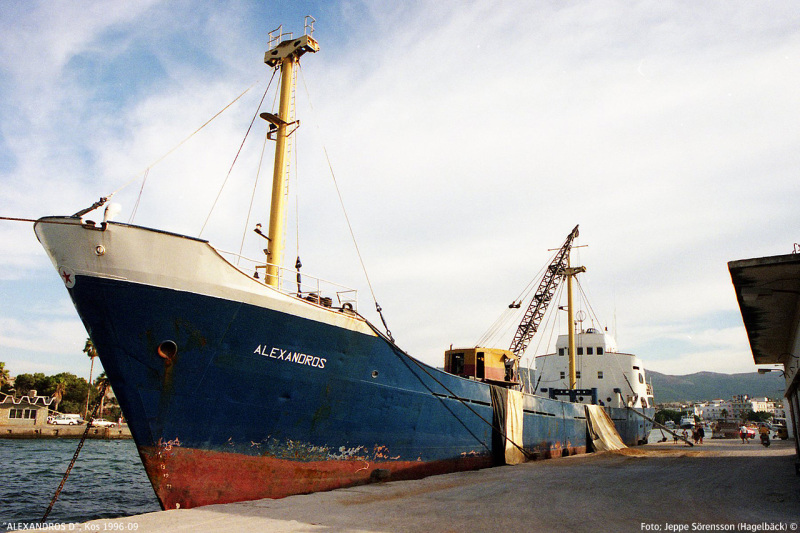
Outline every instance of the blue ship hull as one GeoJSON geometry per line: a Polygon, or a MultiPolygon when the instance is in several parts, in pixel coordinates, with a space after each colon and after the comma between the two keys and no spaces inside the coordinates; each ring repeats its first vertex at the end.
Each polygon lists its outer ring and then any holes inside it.
{"type": "MultiPolygon", "coordinates": [[[[355,330],[236,300],[104,276],[77,273],[65,279],[72,300],[96,348],[128,423],[158,498],[164,508],[188,507],[325,490],[388,478],[401,479],[502,464],[502,451],[497,449],[490,385],[454,376],[417,361],[379,334],[355,330]],[[162,350],[166,343],[177,350],[162,350]]],[[[584,406],[525,394],[523,399],[524,417],[522,445],[535,458],[586,452],[587,430],[584,406]]],[[[632,445],[646,438],[648,429],[643,420],[624,409],[607,409],[625,442],[632,445]]],[[[88,238],[102,236],[111,247],[113,238],[87,231],[88,238]]],[[[58,251],[51,253],[55,263],[63,263],[58,251]]]]}

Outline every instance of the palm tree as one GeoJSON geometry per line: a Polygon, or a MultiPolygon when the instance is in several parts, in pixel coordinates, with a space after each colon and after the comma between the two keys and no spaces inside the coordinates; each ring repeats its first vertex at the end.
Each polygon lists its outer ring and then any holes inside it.
{"type": "Polygon", "coordinates": [[[99,412],[99,418],[102,419],[104,411],[104,401],[110,394],[110,385],[106,373],[102,372],[98,377],[95,382],[95,386],[98,391],[102,389],[104,385],[108,384],[102,397],[99,412]]]}
{"type": "MultiPolygon", "coordinates": [[[[89,379],[88,383],[91,385],[92,379],[93,368],[94,360],[98,355],[97,351],[93,344],[91,338],[87,338],[83,351],[91,360],[89,379]]],[[[89,399],[90,397],[91,387],[87,391],[86,407],[85,405],[84,420],[88,415],[89,399]]]]}
{"type": "Polygon", "coordinates": [[[62,400],[64,394],[66,390],[66,383],[64,379],[60,379],[57,383],[56,389],[52,396],[53,401],[55,405],[53,408],[54,412],[58,410],[58,407],[62,400]]]}

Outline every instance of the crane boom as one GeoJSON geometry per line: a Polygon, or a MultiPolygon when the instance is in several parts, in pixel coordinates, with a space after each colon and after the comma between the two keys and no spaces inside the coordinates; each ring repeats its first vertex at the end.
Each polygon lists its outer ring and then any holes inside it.
{"type": "Polygon", "coordinates": [[[529,305],[521,322],[518,327],[509,349],[516,357],[522,357],[532,338],[536,332],[558,286],[564,277],[569,264],[569,254],[573,241],[579,235],[577,224],[565,241],[553,260],[545,270],[543,277],[529,305]]]}

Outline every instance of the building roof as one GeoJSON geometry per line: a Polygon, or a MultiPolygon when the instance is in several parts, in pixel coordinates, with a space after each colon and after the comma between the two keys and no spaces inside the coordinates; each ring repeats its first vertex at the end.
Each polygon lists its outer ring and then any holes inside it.
{"type": "Polygon", "coordinates": [[[798,319],[798,304],[800,304],[800,254],[782,255],[728,262],[729,269],[754,359],[756,364],[786,364],[789,360],[798,319]]]}
{"type": "Polygon", "coordinates": [[[53,397],[34,395],[27,395],[17,398],[11,395],[0,393],[6,396],[0,400],[0,405],[7,407],[17,406],[24,404],[29,406],[33,405],[50,406],[53,401],[53,397]]]}

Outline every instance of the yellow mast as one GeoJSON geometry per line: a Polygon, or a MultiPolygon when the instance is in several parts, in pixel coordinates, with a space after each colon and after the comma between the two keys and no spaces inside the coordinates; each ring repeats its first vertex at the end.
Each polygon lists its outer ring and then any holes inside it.
{"type": "Polygon", "coordinates": [[[579,273],[585,272],[585,267],[583,266],[572,268],[570,265],[570,256],[568,253],[567,260],[567,267],[565,270],[565,275],[567,279],[568,299],[568,338],[569,348],[569,389],[576,389],[577,380],[575,362],[576,355],[574,314],[573,299],[573,277],[579,273]]]}
{"type": "MultiPolygon", "coordinates": [[[[293,118],[292,97],[294,89],[294,66],[305,52],[315,52],[319,50],[319,45],[312,37],[314,19],[306,16],[305,34],[296,40],[289,33],[287,38],[265,53],[265,63],[272,67],[281,67],[281,81],[279,111],[277,116],[270,113],[261,113],[261,117],[270,123],[270,138],[276,139],[276,144],[268,237],[267,260],[265,281],[269,286],[280,287],[280,267],[283,260],[285,209],[285,192],[288,175],[287,150],[289,136],[296,128],[297,121],[293,118]],[[291,125],[295,126],[291,131],[287,131],[291,125]]],[[[281,27],[270,33],[270,44],[275,40],[282,39],[284,35],[281,27]],[[271,37],[277,32],[276,38],[271,37]]]]}

